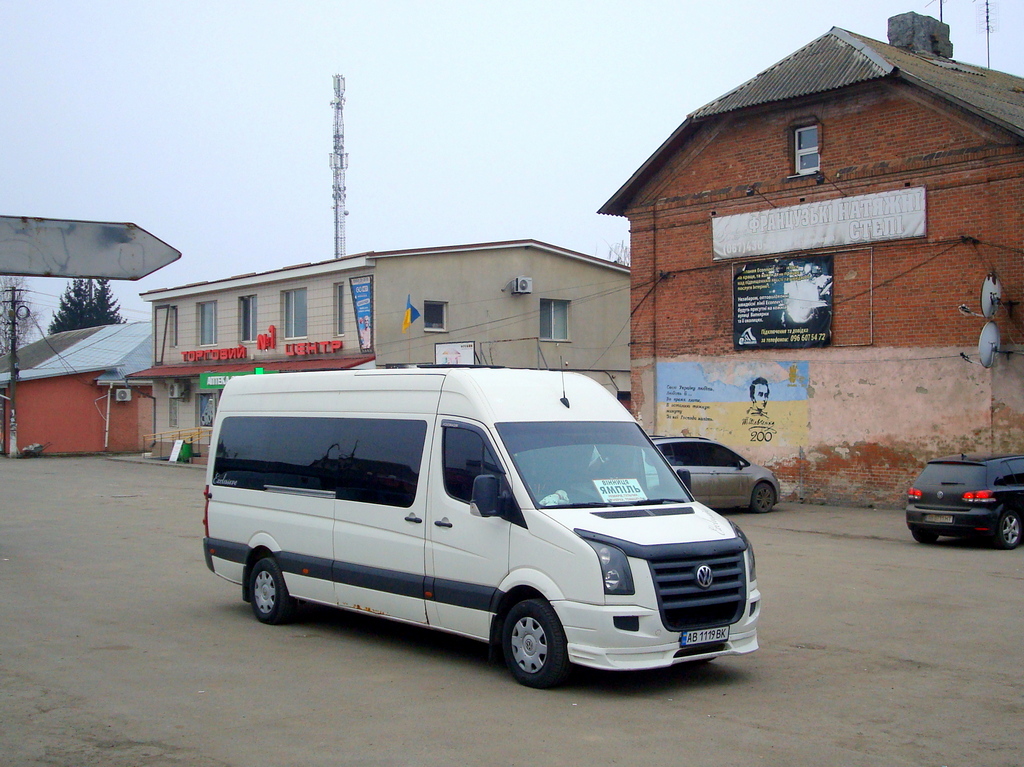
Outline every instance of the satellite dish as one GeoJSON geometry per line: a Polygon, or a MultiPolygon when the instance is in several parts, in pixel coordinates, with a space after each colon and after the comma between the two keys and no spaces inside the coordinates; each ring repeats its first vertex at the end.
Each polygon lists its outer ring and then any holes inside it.
{"type": "Polygon", "coordinates": [[[978,352],[981,364],[986,368],[990,368],[993,364],[1000,342],[1000,332],[998,327],[995,322],[989,322],[986,323],[982,330],[978,344],[978,352]]]}
{"type": "Polygon", "coordinates": [[[988,319],[992,319],[1001,302],[1002,289],[999,279],[994,273],[990,273],[985,279],[982,286],[980,303],[983,316],[988,319]]]}

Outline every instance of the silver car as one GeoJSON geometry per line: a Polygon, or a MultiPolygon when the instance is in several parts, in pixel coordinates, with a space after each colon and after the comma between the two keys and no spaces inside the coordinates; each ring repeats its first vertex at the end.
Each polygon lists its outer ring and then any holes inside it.
{"type": "Polygon", "coordinates": [[[665,456],[698,501],[715,509],[744,508],[760,513],[771,511],[779,498],[780,486],[772,470],[750,462],[728,447],[709,439],[696,437],[663,437],[653,436],[652,440],[665,456]]]}

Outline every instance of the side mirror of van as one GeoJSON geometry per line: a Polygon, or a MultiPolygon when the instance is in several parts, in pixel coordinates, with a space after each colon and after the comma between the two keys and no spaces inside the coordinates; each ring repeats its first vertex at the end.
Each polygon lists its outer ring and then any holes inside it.
{"type": "Polygon", "coordinates": [[[471,513],[484,517],[500,516],[500,499],[499,480],[497,476],[490,474],[480,474],[474,478],[471,499],[471,513]]]}

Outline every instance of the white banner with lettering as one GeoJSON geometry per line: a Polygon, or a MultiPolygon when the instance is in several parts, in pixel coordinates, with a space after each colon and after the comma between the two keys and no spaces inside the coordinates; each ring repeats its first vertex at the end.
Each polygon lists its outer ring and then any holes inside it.
{"type": "Polygon", "coordinates": [[[926,236],[926,219],[925,188],[919,187],[880,193],[841,198],[786,207],[712,218],[714,260],[741,258],[820,248],[869,244],[881,241],[926,236]]]}

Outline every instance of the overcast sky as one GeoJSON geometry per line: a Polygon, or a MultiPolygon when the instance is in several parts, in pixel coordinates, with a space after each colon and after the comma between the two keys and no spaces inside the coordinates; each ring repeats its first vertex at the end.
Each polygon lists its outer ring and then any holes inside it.
{"type": "MultiPolygon", "coordinates": [[[[5,0],[0,5],[0,214],[135,223],[182,251],[182,259],[138,282],[112,283],[126,320],[150,318],[140,292],[334,257],[332,174],[328,161],[333,145],[333,74],[346,77],[347,253],[531,238],[601,257],[629,237],[626,220],[595,213],[691,112],[837,26],[885,41],[888,17],[911,10],[939,17],[939,0],[860,0],[838,3],[797,0],[541,0],[333,0],[314,1],[5,0]]],[[[1019,0],[993,2],[998,30],[991,36],[991,67],[1024,76],[1024,10],[1019,0]]],[[[981,0],[946,0],[943,9],[958,61],[986,64],[986,38],[977,21],[981,0]]],[[[45,328],[66,284],[61,279],[32,279],[30,296],[45,328]]]]}

